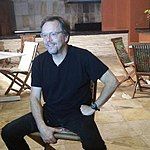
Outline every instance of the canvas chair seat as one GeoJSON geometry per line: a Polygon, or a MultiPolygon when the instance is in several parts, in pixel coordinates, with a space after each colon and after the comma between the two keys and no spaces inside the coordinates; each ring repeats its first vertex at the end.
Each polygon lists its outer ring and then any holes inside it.
{"type": "Polygon", "coordinates": [[[19,63],[18,68],[2,68],[0,69],[0,73],[1,73],[11,80],[11,82],[5,93],[6,96],[11,90],[16,92],[16,95],[20,95],[22,91],[26,89],[30,89],[31,88],[30,85],[27,84],[27,81],[29,77],[31,72],[32,60],[35,58],[38,46],[38,43],[36,42],[31,42],[25,41],[24,43],[23,54],[25,55],[22,55],[19,63]],[[19,89],[16,89],[14,86],[15,84],[19,86],[19,89]],[[23,76],[25,77],[22,77],[23,76]]]}
{"type": "MultiPolygon", "coordinates": [[[[76,141],[80,141],[81,140],[80,137],[76,134],[64,128],[59,127],[64,130],[61,131],[63,132],[58,133],[54,133],[54,137],[57,139],[64,140],[76,141]]],[[[46,143],[45,144],[41,137],[39,132],[34,132],[36,133],[32,133],[27,136],[29,137],[42,146],[43,146],[45,150],[55,150],[55,148],[53,148],[50,144],[46,143]]],[[[91,81],[91,85],[92,97],[91,102],[94,102],[96,99],[97,86],[97,82],[95,82],[91,81]]]]}

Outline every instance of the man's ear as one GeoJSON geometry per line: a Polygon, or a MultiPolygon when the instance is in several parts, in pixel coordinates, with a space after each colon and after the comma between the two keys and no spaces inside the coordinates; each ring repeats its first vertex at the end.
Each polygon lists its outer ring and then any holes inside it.
{"type": "Polygon", "coordinates": [[[69,36],[67,34],[65,37],[65,41],[67,44],[69,40],[69,36]]]}

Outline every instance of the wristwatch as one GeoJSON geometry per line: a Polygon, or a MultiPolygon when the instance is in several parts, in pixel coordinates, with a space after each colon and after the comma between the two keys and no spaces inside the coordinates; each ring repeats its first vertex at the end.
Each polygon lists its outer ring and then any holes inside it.
{"type": "Polygon", "coordinates": [[[92,102],[90,107],[95,110],[101,111],[100,110],[97,106],[97,104],[92,102]]]}

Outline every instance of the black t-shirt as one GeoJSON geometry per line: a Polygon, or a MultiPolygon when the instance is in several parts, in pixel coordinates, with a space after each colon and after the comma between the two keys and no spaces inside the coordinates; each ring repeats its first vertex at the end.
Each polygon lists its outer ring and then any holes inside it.
{"type": "Polygon", "coordinates": [[[68,114],[73,112],[74,111],[79,111],[82,104],[90,104],[91,94],[90,86],[90,82],[91,80],[96,81],[96,80],[101,78],[101,77],[108,69],[109,68],[105,65],[96,57],[90,52],[84,49],[79,48],[69,45],[68,48],[67,54],[65,58],[59,66],[56,65],[53,60],[51,55],[47,51],[41,54],[35,58],[32,66],[31,85],[37,87],[41,87],[42,89],[43,97],[45,102],[44,109],[48,112],[53,114],[57,117],[63,117],[68,114]]]}

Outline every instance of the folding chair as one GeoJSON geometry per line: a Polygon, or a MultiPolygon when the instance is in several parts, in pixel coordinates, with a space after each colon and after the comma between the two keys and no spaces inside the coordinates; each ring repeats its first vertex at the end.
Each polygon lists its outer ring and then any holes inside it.
{"type": "Polygon", "coordinates": [[[31,70],[32,60],[35,58],[38,46],[38,43],[34,42],[29,42],[25,41],[24,43],[23,56],[21,57],[20,64],[19,62],[18,68],[10,68],[12,69],[6,68],[2,68],[0,69],[0,73],[1,73],[7,77],[11,80],[11,83],[5,93],[6,96],[11,90],[16,92],[16,95],[20,95],[22,91],[26,89],[30,89],[31,88],[30,85],[27,84],[27,81],[30,75],[31,70]],[[14,88],[15,85],[18,85],[19,87],[19,89],[14,88]]]}
{"type": "Polygon", "coordinates": [[[134,92],[132,97],[134,97],[136,92],[137,86],[137,84],[139,89],[141,92],[143,88],[150,88],[150,84],[149,87],[147,83],[144,79],[143,76],[148,76],[148,80],[150,80],[150,43],[137,43],[132,45],[133,50],[134,62],[135,68],[136,82],[134,88],[134,92]],[[142,82],[144,81],[144,85],[143,85],[139,82],[143,81],[142,82]]]}
{"type": "Polygon", "coordinates": [[[115,48],[115,49],[117,56],[118,59],[121,64],[122,67],[125,73],[125,74],[124,78],[120,81],[120,85],[121,84],[126,81],[129,80],[130,80],[133,85],[135,83],[133,79],[132,78],[135,74],[134,68],[134,64],[133,61],[131,61],[127,52],[124,45],[122,37],[117,37],[119,38],[112,38],[111,40],[115,48]]]}
{"type": "MultiPolygon", "coordinates": [[[[60,133],[55,133],[54,136],[56,139],[66,140],[75,141],[80,141],[80,137],[76,134],[66,129],[62,129],[64,130],[60,133]]],[[[40,133],[38,132],[34,132],[36,133],[32,133],[29,135],[27,136],[29,137],[39,144],[44,147],[44,150],[55,150],[55,148],[53,148],[50,144],[46,143],[44,143],[44,142],[40,136],[40,133]]],[[[91,86],[92,98],[91,102],[94,102],[96,99],[97,83],[98,82],[95,82],[91,81],[91,86]]]]}

